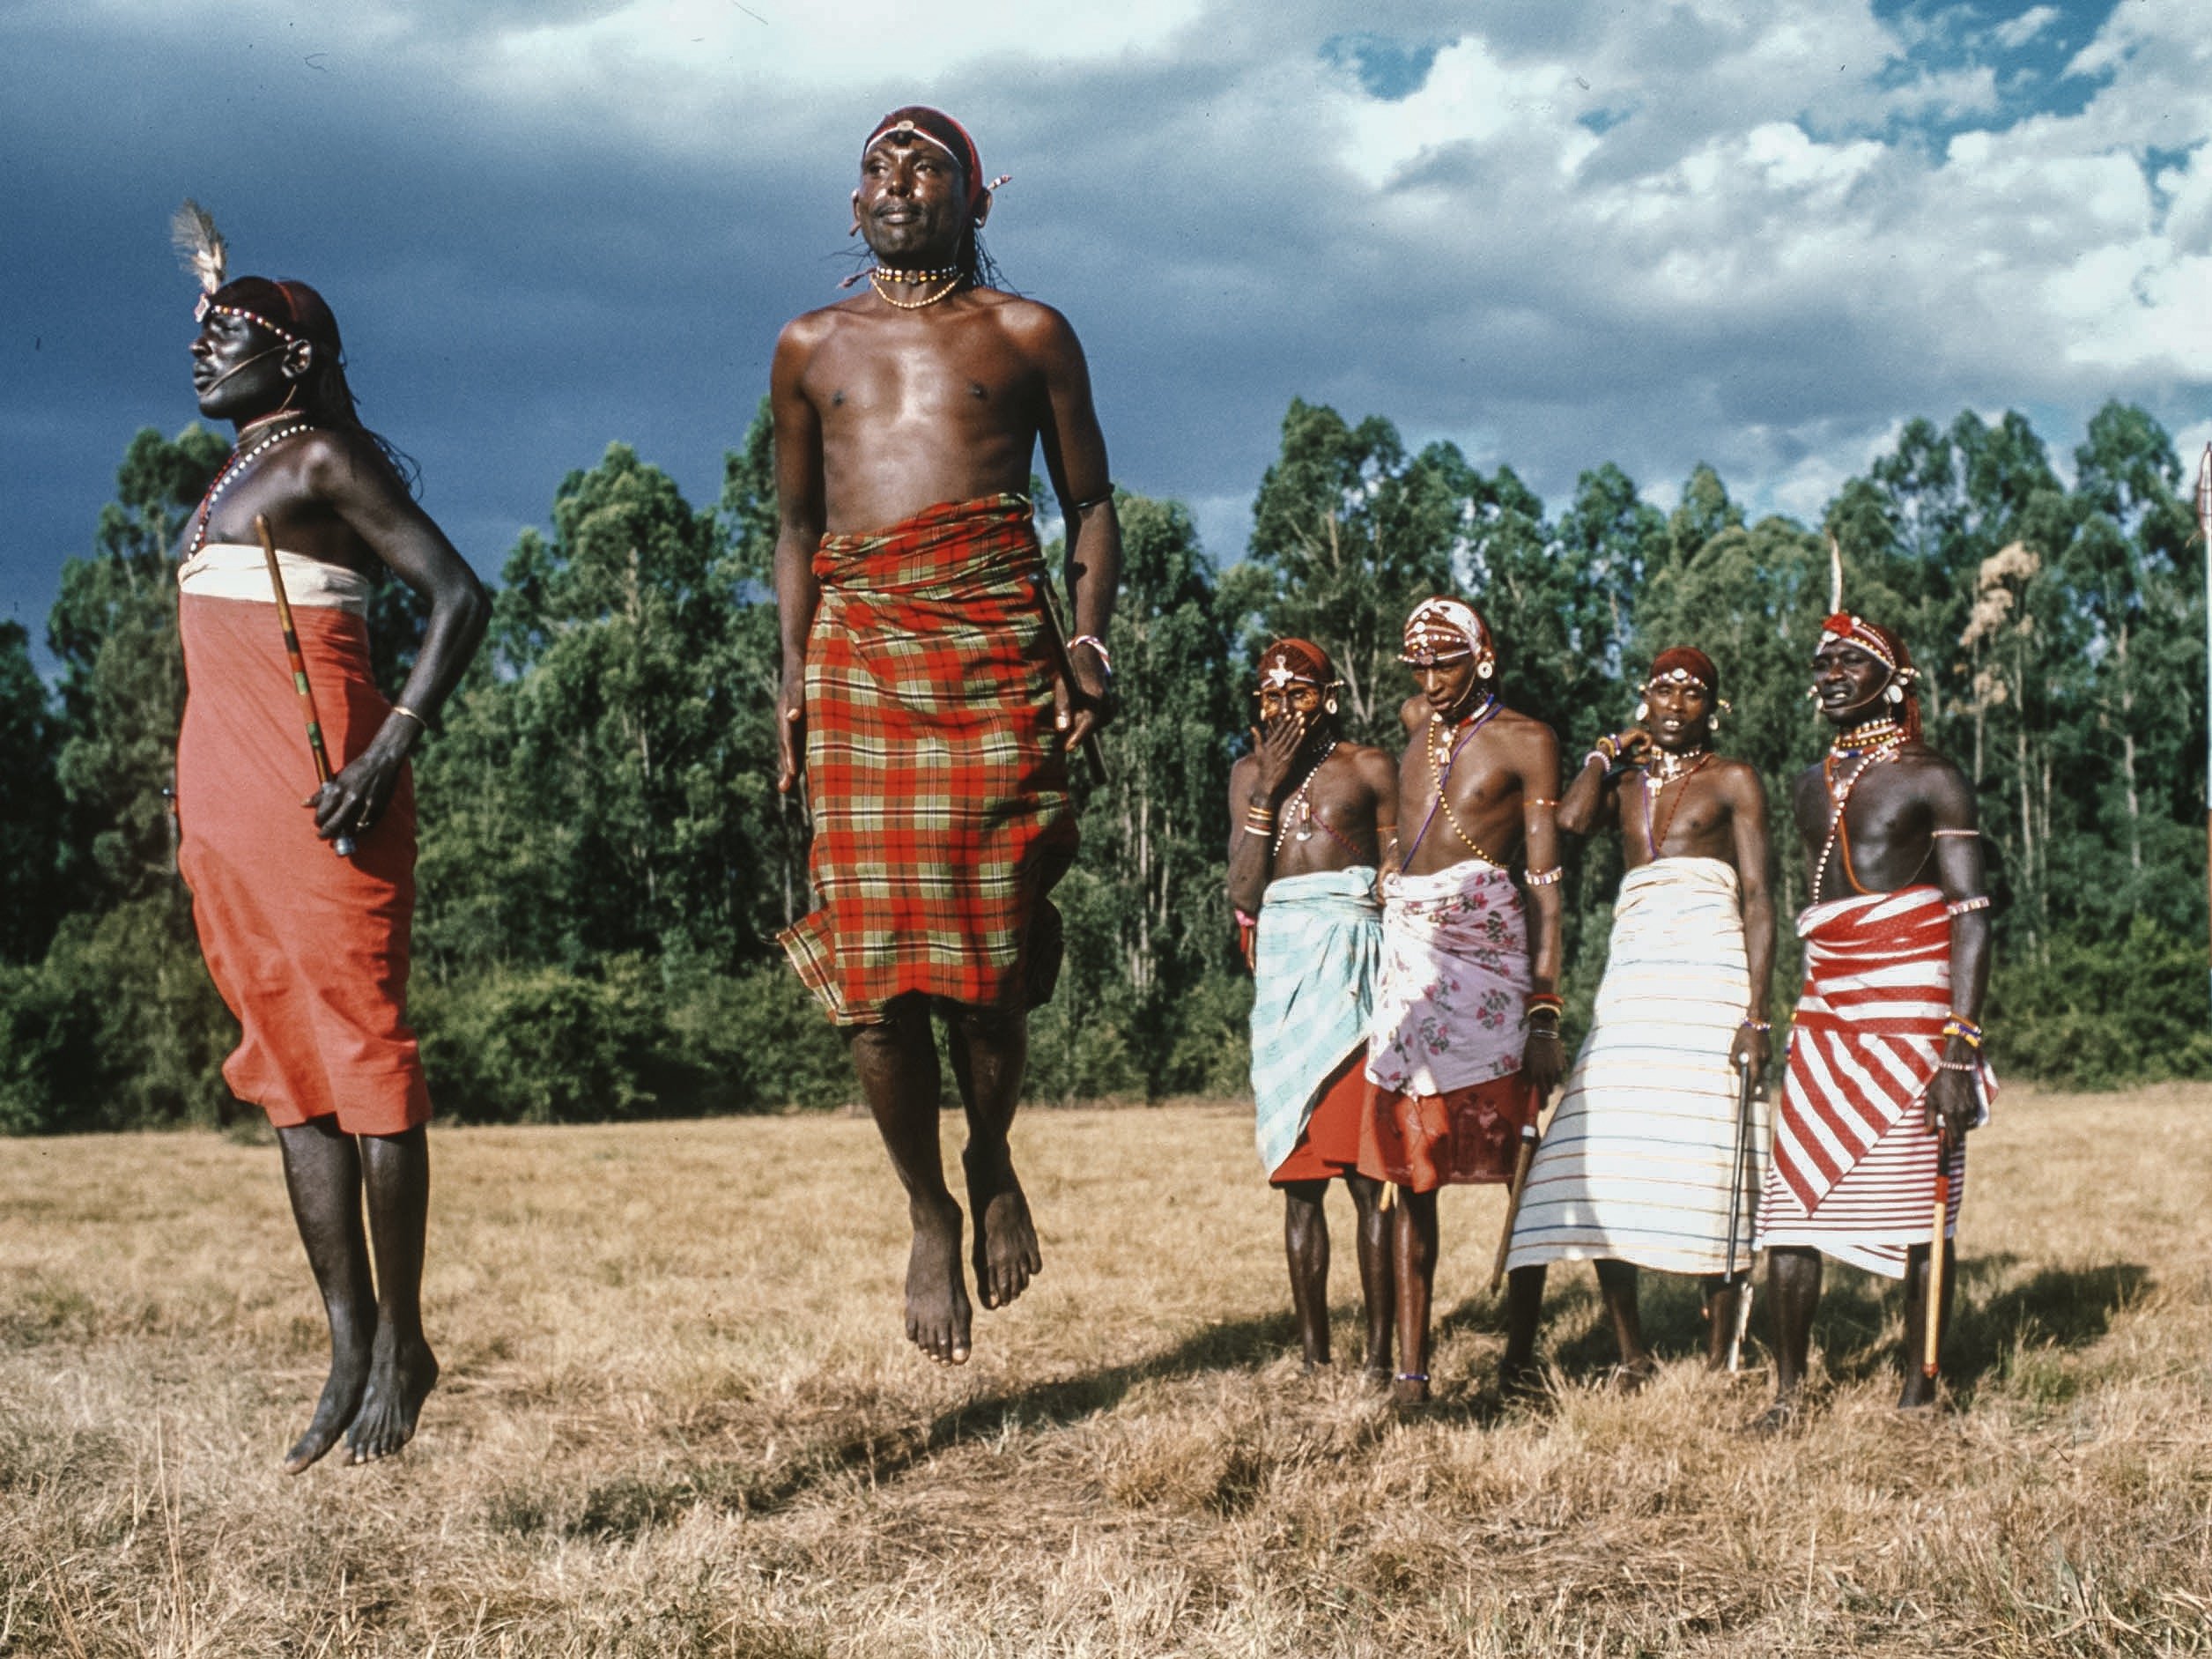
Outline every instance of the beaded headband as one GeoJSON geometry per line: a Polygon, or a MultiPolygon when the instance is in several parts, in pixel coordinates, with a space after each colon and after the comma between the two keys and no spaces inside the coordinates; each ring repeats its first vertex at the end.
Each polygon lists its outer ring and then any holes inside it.
{"type": "Polygon", "coordinates": [[[1486,625],[1476,611],[1463,602],[1440,595],[1421,602],[1408,618],[1400,661],[1413,665],[1425,667],[1466,655],[1475,656],[1478,669],[1494,662],[1495,655],[1486,625]]]}
{"type": "Polygon", "coordinates": [[[1883,663],[1902,684],[1909,685],[1918,678],[1918,671],[1901,645],[1888,631],[1853,613],[1838,611],[1824,620],[1817,648],[1834,643],[1846,643],[1865,651],[1883,663]]]}
{"type": "Polygon", "coordinates": [[[862,157],[880,140],[891,134],[931,144],[960,167],[967,187],[969,211],[973,212],[994,190],[1009,181],[1011,175],[1001,175],[986,182],[982,177],[979,152],[972,137],[958,121],[941,111],[927,107],[908,105],[882,118],[863,145],[862,157]]]}
{"type": "Polygon", "coordinates": [[[1306,640],[1285,639],[1271,644],[1261,655],[1258,671],[1261,691],[1283,690],[1294,684],[1308,685],[1328,692],[1342,685],[1326,654],[1306,640]]]}

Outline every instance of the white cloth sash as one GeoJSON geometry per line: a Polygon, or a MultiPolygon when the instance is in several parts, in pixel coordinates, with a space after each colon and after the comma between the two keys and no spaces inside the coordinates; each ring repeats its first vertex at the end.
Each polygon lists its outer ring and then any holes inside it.
{"type": "MultiPolygon", "coordinates": [[[[260,546],[240,544],[209,543],[178,567],[180,591],[195,596],[272,604],[275,596],[269,577],[265,555],[260,546]]],[[[277,555],[287,599],[295,608],[337,608],[366,618],[374,584],[359,572],[279,549],[277,555]]]]}

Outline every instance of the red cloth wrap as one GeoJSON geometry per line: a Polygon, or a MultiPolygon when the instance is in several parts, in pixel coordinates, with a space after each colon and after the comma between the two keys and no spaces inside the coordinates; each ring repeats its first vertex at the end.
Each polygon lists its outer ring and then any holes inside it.
{"type": "Polygon", "coordinates": [[[1352,1053],[1324,1089],[1291,1153],[1269,1176],[1270,1183],[1280,1186],[1293,1181],[1327,1180],[1358,1171],[1366,1099],[1371,1086],[1364,1077],[1365,1049],[1352,1053]]]}
{"type": "Polygon", "coordinates": [[[1042,608],[1043,570],[1029,503],[1017,494],[934,506],[880,532],[825,536],[812,567],[821,588],[805,663],[807,798],[814,828],[810,864],[819,907],[778,936],[797,972],[839,1025],[879,1023],[890,999],[914,991],[977,1006],[1019,1010],[1049,1000],[1060,959],[1059,915],[1045,896],[1071,863],[1077,841],[1063,745],[1054,726],[1051,687],[1057,654],[1042,608]]]}
{"type": "MultiPolygon", "coordinates": [[[[396,1135],[428,1120],[431,1107],[416,1041],[404,1018],[414,897],[415,814],[411,774],[403,767],[393,796],[351,860],[337,857],[300,803],[317,789],[302,714],[274,604],[181,596],[180,623],[189,692],[176,754],[181,870],[193,895],[195,922],[211,977],[242,1028],[242,1041],[222,1067],[230,1089],[282,1128],[332,1115],[346,1134],[396,1135]]],[[[333,767],[365,748],[390,710],[372,676],[364,622],[344,609],[299,607],[292,613],[333,767]]]]}
{"type": "Polygon", "coordinates": [[[1541,1104],[1533,1090],[1515,1073],[1436,1096],[1400,1094],[1371,1083],[1366,1084],[1358,1166],[1361,1174],[1424,1194],[1445,1185],[1509,1183],[1514,1174],[1523,1127],[1536,1122],[1541,1104]]]}

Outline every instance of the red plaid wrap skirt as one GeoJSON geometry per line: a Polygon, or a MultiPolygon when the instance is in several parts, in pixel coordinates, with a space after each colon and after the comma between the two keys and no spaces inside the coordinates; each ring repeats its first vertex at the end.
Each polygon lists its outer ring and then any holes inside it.
{"type": "Polygon", "coordinates": [[[1070,864],[1078,841],[1063,745],[1054,725],[1051,687],[1057,654],[1044,611],[1044,571],[1029,501],[1017,494],[934,506],[882,531],[825,537],[812,565],[821,592],[808,644],[804,681],[811,875],[819,907],[778,937],[798,974],[840,1026],[880,1022],[891,999],[913,991],[970,1005],[1018,1011],[1049,999],[1062,954],[1059,915],[1046,896],[1070,864]]]}

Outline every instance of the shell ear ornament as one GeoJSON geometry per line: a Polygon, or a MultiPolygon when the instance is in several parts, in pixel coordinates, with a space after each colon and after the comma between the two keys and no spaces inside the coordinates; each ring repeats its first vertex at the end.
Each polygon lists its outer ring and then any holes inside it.
{"type": "Polygon", "coordinates": [[[1905,694],[1903,686],[1893,680],[1886,689],[1884,694],[1887,701],[1893,706],[1901,705],[1905,700],[1905,694]]]}
{"type": "Polygon", "coordinates": [[[1476,673],[1481,679],[1487,681],[1492,678],[1494,668],[1490,661],[1485,660],[1477,665],[1476,673]]]}
{"type": "Polygon", "coordinates": [[[1639,722],[1647,719],[1649,715],[1648,700],[1640,700],[1635,709],[1633,718],[1639,722]]]}
{"type": "Polygon", "coordinates": [[[1339,707],[1339,702],[1336,695],[1331,694],[1324,701],[1324,710],[1330,715],[1337,714],[1339,707]]]}

